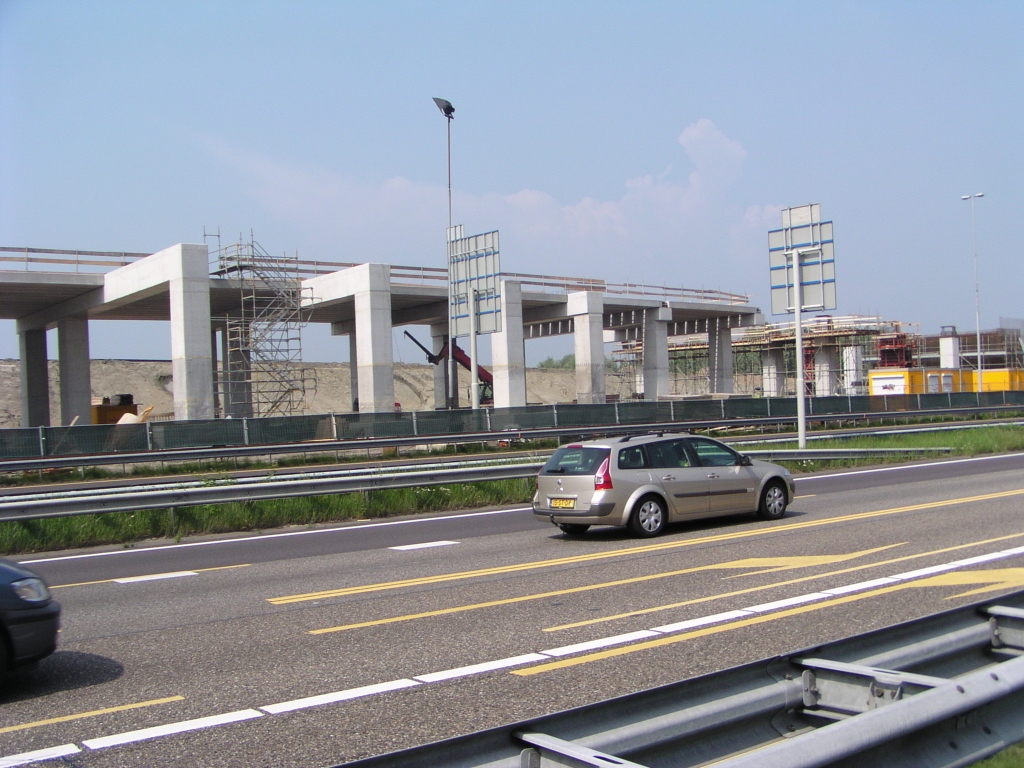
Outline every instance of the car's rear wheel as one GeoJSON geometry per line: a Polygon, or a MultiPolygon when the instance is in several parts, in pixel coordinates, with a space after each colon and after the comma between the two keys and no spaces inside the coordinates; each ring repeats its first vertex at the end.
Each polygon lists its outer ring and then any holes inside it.
{"type": "Polygon", "coordinates": [[[557,526],[566,534],[571,535],[583,535],[591,526],[587,524],[579,524],[564,523],[557,526]]]}
{"type": "Polygon", "coordinates": [[[761,496],[757,514],[761,519],[770,520],[776,520],[782,518],[785,514],[787,503],[786,491],[780,483],[773,482],[766,485],[761,496]]]}
{"type": "Polygon", "coordinates": [[[667,515],[663,502],[655,496],[648,496],[641,499],[634,508],[629,520],[628,526],[632,533],[640,537],[653,537],[662,533],[666,527],[667,515]]]}
{"type": "Polygon", "coordinates": [[[2,635],[2,631],[0,631],[0,683],[3,683],[11,670],[11,656],[6,639],[2,635]]]}

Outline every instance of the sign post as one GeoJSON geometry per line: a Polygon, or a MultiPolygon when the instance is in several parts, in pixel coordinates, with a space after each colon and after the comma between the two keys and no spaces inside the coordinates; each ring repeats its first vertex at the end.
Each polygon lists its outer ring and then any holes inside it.
{"type": "Polygon", "coordinates": [[[804,311],[822,311],[836,308],[833,228],[831,221],[825,222],[820,221],[820,204],[813,204],[782,210],[782,229],[769,231],[769,251],[772,309],[773,314],[791,313],[795,315],[796,386],[799,449],[806,449],[806,380],[802,325],[804,311]]]}
{"type": "Polygon", "coordinates": [[[450,230],[448,246],[449,250],[449,317],[451,332],[449,359],[454,359],[454,341],[457,336],[470,336],[471,398],[474,411],[480,407],[477,341],[477,335],[502,331],[499,232],[495,231],[467,237],[462,235],[462,224],[450,230]]]}

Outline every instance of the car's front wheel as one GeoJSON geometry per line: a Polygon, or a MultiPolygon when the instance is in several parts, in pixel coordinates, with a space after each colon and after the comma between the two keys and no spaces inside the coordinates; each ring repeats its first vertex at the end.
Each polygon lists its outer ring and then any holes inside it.
{"type": "Polygon", "coordinates": [[[776,482],[772,482],[765,487],[762,493],[758,509],[757,514],[761,519],[770,520],[776,520],[782,518],[785,514],[787,503],[786,493],[782,485],[776,482]]]}
{"type": "Polygon", "coordinates": [[[564,523],[557,526],[566,534],[571,535],[583,535],[591,526],[587,524],[579,524],[564,523]]]}
{"type": "Polygon", "coordinates": [[[642,537],[653,537],[663,533],[667,523],[667,515],[663,502],[653,496],[647,496],[641,500],[633,510],[629,520],[628,527],[636,535],[642,537]]]}

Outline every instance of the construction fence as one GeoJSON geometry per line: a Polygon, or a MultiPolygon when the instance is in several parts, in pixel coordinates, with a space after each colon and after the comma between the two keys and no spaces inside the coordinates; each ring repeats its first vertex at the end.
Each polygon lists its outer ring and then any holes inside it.
{"type": "MultiPolygon", "coordinates": [[[[411,437],[510,432],[538,429],[699,422],[734,419],[796,417],[795,398],[725,398],[648,402],[622,402],[592,405],[554,405],[499,409],[306,415],[301,416],[184,421],[113,425],[94,425],[0,429],[0,460],[88,454],[113,454],[152,451],[308,442],[313,452],[317,444],[365,438],[411,437]]],[[[1001,408],[1024,405],[1024,392],[985,392],[904,395],[808,397],[808,415],[907,413],[960,408],[1001,408]]]]}

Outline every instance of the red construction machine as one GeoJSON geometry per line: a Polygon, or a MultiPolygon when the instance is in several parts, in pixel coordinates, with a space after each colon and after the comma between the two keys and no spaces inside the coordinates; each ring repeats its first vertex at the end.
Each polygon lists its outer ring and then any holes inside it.
{"type": "MultiPolygon", "coordinates": [[[[477,373],[481,386],[480,399],[481,405],[493,405],[493,376],[485,367],[477,365],[477,373]]],[[[405,335],[417,345],[425,353],[429,363],[437,365],[446,360],[448,356],[448,344],[444,345],[438,353],[432,353],[412,335],[409,331],[405,331],[405,335]]],[[[456,362],[472,374],[471,358],[455,342],[453,356],[456,362]]]]}

